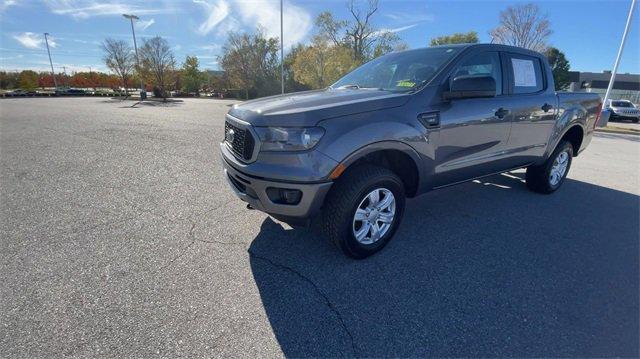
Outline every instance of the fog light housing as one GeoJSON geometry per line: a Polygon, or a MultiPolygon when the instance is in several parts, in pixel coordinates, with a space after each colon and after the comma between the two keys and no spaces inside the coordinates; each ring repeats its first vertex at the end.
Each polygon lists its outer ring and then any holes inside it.
{"type": "Polygon", "coordinates": [[[267,195],[272,202],[278,204],[296,205],[296,204],[300,203],[302,197],[302,193],[300,190],[294,189],[276,188],[270,187],[266,189],[267,195]]]}

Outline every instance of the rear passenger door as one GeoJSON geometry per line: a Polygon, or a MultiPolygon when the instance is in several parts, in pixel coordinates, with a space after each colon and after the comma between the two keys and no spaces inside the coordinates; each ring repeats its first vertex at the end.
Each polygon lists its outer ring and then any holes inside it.
{"type": "Polygon", "coordinates": [[[511,113],[510,119],[512,124],[507,147],[513,166],[521,165],[533,161],[544,153],[546,145],[550,138],[555,122],[557,110],[557,97],[550,81],[551,74],[546,73],[547,67],[542,63],[540,58],[516,53],[505,53],[506,63],[506,73],[508,81],[508,90],[511,113]]]}

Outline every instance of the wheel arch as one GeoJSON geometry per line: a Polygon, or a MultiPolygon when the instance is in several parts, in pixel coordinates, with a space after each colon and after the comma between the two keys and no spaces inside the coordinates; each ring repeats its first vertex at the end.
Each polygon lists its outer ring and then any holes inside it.
{"type": "Polygon", "coordinates": [[[580,150],[583,146],[587,133],[585,129],[585,125],[580,121],[573,121],[565,126],[562,131],[556,132],[557,135],[553,136],[551,143],[548,147],[543,158],[545,160],[550,156],[560,143],[564,140],[568,140],[572,145],[574,154],[572,155],[575,157],[579,154],[580,150]]]}
{"type": "Polygon", "coordinates": [[[584,138],[585,132],[583,128],[580,124],[576,124],[569,127],[563,134],[558,142],[559,143],[565,140],[571,143],[573,148],[573,153],[574,157],[577,156],[582,145],[584,138]]]}
{"type": "Polygon", "coordinates": [[[395,173],[403,182],[407,197],[413,197],[419,193],[421,181],[424,177],[424,170],[421,164],[420,157],[416,150],[407,144],[399,141],[381,141],[364,146],[353,152],[343,160],[340,164],[345,172],[363,163],[368,163],[379,166],[385,167],[395,173]]]}

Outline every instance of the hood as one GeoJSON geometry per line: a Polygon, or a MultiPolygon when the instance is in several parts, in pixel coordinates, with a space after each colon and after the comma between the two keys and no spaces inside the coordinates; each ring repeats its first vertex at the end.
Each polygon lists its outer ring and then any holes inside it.
{"type": "Polygon", "coordinates": [[[323,89],[261,98],[234,105],[228,113],[232,116],[256,126],[315,126],[320,120],[359,113],[401,106],[408,101],[411,95],[404,93],[394,93],[386,91],[363,89],[323,89]]]}

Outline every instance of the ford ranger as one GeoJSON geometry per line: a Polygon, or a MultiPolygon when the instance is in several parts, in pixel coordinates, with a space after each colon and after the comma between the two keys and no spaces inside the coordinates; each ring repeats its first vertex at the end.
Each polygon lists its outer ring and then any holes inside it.
{"type": "Polygon", "coordinates": [[[225,120],[225,138],[220,145],[225,175],[236,195],[248,205],[293,225],[307,222],[311,217],[318,217],[326,234],[347,256],[364,259],[382,249],[398,230],[405,207],[405,200],[435,189],[518,168],[526,168],[526,184],[532,191],[548,194],[557,190],[565,180],[573,159],[589,144],[603,104],[598,94],[556,92],[551,70],[544,56],[536,52],[510,46],[491,44],[463,44],[402,51],[381,56],[357,68],[326,89],[268,97],[237,104],[230,109],[225,120]]]}

